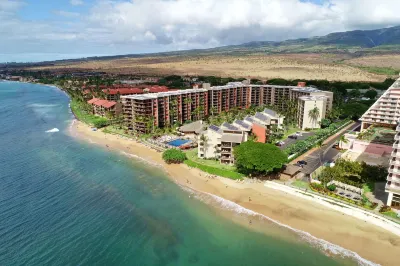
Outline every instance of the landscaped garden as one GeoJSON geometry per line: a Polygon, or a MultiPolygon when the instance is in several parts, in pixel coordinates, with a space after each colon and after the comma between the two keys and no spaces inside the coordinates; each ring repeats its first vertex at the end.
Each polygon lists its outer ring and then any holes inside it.
{"type": "Polygon", "coordinates": [[[376,209],[377,203],[372,202],[366,197],[366,193],[373,191],[375,182],[385,182],[388,173],[386,168],[381,166],[372,166],[365,163],[355,162],[342,159],[336,160],[335,166],[331,167],[325,167],[318,175],[317,179],[322,184],[312,183],[311,188],[316,191],[363,207],[369,209],[376,209]],[[336,188],[332,189],[332,186],[328,186],[333,180],[354,187],[362,189],[363,194],[360,194],[359,201],[349,197],[345,197],[345,194],[341,195],[337,193],[336,188]]]}
{"type": "Polygon", "coordinates": [[[201,170],[210,174],[228,178],[236,180],[237,179],[243,179],[244,175],[237,172],[235,165],[220,164],[219,160],[213,159],[206,159],[198,158],[197,149],[193,149],[185,152],[187,159],[185,162],[188,166],[200,169],[201,170]]]}
{"type": "Polygon", "coordinates": [[[358,134],[357,139],[363,140],[368,142],[385,144],[392,145],[394,140],[394,136],[396,135],[396,131],[392,129],[383,127],[378,127],[371,125],[369,128],[358,134]]]}
{"type": "Polygon", "coordinates": [[[79,101],[75,99],[72,99],[70,103],[71,109],[75,116],[81,121],[85,123],[93,126],[99,128],[107,126],[109,123],[108,119],[99,116],[93,115],[91,111],[92,111],[90,106],[84,102],[79,101]]]}

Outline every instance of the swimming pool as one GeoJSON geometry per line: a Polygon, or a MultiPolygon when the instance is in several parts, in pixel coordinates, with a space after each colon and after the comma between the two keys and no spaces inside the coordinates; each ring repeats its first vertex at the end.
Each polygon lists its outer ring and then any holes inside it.
{"type": "Polygon", "coordinates": [[[190,142],[190,140],[182,139],[177,139],[175,140],[174,140],[170,142],[166,143],[168,144],[175,147],[179,147],[189,142],[190,142]]]}

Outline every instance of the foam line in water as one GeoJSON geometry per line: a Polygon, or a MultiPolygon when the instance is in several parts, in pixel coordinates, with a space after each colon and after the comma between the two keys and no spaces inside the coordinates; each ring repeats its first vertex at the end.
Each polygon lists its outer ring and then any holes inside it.
{"type": "MultiPolygon", "coordinates": [[[[257,216],[272,222],[280,226],[290,230],[294,232],[300,236],[303,240],[315,247],[323,251],[326,255],[333,254],[339,256],[356,260],[359,265],[366,266],[376,266],[380,265],[363,258],[357,253],[334,244],[322,239],[316,237],[307,232],[300,230],[296,229],[271,218],[267,216],[253,211],[245,208],[238,204],[215,195],[210,193],[205,192],[201,192],[193,190],[185,186],[180,185],[181,188],[190,193],[197,199],[207,204],[213,203],[217,203],[217,207],[225,209],[240,214],[244,214],[250,216],[257,216]],[[201,194],[207,195],[210,198],[203,197],[202,198],[201,194]]],[[[212,204],[214,206],[216,205],[212,204]]]]}
{"type": "Polygon", "coordinates": [[[47,130],[46,133],[52,133],[59,132],[59,129],[57,128],[52,128],[54,129],[47,130]]]}

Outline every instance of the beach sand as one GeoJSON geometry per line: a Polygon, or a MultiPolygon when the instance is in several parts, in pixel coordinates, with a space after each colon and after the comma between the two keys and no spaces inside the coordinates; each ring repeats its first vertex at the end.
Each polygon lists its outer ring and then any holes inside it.
{"type": "Polygon", "coordinates": [[[126,153],[162,167],[177,184],[188,187],[196,191],[212,194],[236,203],[245,208],[266,216],[281,223],[296,229],[307,232],[316,237],[355,252],[367,260],[384,265],[398,265],[400,250],[400,237],[384,229],[313,202],[276,190],[265,187],[262,183],[251,183],[241,184],[229,179],[223,178],[210,179],[206,177],[207,174],[195,169],[191,169],[185,165],[169,165],[164,163],[159,152],[150,149],[142,144],[111,134],[106,134],[101,131],[91,131],[90,127],[76,120],[71,126],[70,133],[74,137],[97,144],[106,148],[126,153]]]}

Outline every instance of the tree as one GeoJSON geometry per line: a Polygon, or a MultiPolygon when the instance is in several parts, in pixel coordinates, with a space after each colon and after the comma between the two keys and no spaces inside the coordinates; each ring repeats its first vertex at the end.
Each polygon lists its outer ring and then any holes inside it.
{"type": "Polygon", "coordinates": [[[354,89],[352,90],[348,93],[349,97],[354,98],[359,98],[361,95],[361,93],[359,89],[354,89]]]}
{"type": "Polygon", "coordinates": [[[348,117],[349,117],[354,120],[358,120],[368,109],[369,108],[367,105],[360,103],[348,103],[343,106],[343,116],[348,117]]]}
{"type": "Polygon", "coordinates": [[[287,161],[287,155],[274,145],[270,144],[259,143],[259,142],[248,141],[239,145],[234,148],[235,163],[237,170],[241,173],[249,175],[263,175],[280,170],[287,161]]]}
{"type": "Polygon", "coordinates": [[[203,142],[204,153],[206,153],[207,149],[207,143],[208,145],[207,141],[208,141],[207,135],[206,137],[203,133],[200,137],[200,141],[203,142]]]}
{"type": "Polygon", "coordinates": [[[367,91],[366,91],[364,95],[364,97],[366,97],[370,99],[374,99],[376,98],[378,94],[376,90],[372,89],[371,89],[367,91]]]}
{"type": "Polygon", "coordinates": [[[349,142],[349,141],[343,134],[340,138],[340,145],[339,145],[341,149],[342,147],[344,142],[344,144],[345,144],[349,142]]]}
{"type": "Polygon", "coordinates": [[[326,118],[322,119],[321,120],[320,125],[321,123],[321,128],[325,128],[329,126],[331,124],[331,120],[326,118]]]}
{"type": "Polygon", "coordinates": [[[316,126],[317,121],[320,115],[320,111],[318,107],[316,105],[314,108],[309,111],[308,115],[312,122],[313,126],[314,129],[316,126]]]}
{"type": "Polygon", "coordinates": [[[168,164],[174,163],[176,164],[184,162],[186,160],[186,156],[184,152],[180,150],[176,149],[167,149],[169,150],[165,150],[162,155],[163,160],[168,164]]]}

